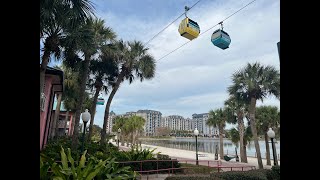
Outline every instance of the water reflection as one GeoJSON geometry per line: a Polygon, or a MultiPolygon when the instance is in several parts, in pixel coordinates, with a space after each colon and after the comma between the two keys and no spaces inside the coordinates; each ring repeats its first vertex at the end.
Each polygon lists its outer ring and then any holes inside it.
{"type": "MultiPolygon", "coordinates": [[[[195,138],[177,138],[175,139],[146,139],[142,140],[142,143],[157,146],[167,147],[169,148],[182,149],[186,150],[195,151],[196,150],[195,145],[195,138]]],[[[220,144],[219,139],[208,139],[210,138],[203,139],[199,138],[198,141],[198,151],[202,152],[215,153],[215,148],[217,144],[218,148],[220,144]]],[[[229,140],[224,140],[223,146],[224,148],[224,153],[227,154],[234,155],[236,146],[229,140]]],[[[255,157],[256,153],[255,152],[254,142],[250,142],[250,143],[247,147],[247,156],[251,156],[255,157]]],[[[259,142],[262,158],[265,158],[266,151],[265,146],[265,142],[263,141],[259,141],[259,142]]],[[[280,154],[280,142],[279,142],[277,143],[276,144],[277,154],[280,154]]],[[[270,154],[272,160],[272,154],[271,143],[270,145],[270,154]]],[[[239,155],[239,149],[239,145],[237,145],[237,152],[239,155]]]]}

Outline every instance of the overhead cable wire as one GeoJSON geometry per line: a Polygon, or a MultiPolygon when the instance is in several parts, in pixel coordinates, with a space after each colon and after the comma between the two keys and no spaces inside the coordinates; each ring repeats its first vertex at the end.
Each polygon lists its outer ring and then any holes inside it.
{"type": "MultiPolygon", "coordinates": [[[[159,32],[155,35],[149,40],[144,44],[144,46],[148,44],[150,42],[161,33],[166,29],[172,24],[185,14],[185,12],[183,13],[173,21],[164,28],[159,32]]],[[[197,2],[188,9],[188,11],[193,8],[196,4],[200,2],[202,0],[198,0],[197,2]]]]}
{"type": "MultiPolygon", "coordinates": [[[[198,37],[205,33],[211,29],[218,25],[222,22],[228,19],[243,9],[255,1],[257,0],[254,0],[250,2],[238,10],[227,17],[223,20],[216,24],[200,34],[198,37]]],[[[169,55],[182,47],[187,44],[191,42],[193,40],[189,41],[188,41],[172,51],[158,59],[157,61],[159,61],[169,55]]]]}

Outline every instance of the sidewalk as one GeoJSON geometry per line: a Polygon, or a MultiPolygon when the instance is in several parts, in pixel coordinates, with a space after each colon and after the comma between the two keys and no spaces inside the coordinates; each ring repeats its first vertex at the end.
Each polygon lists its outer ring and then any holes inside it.
{"type": "MultiPolygon", "coordinates": [[[[163,154],[169,155],[170,157],[175,158],[182,161],[180,162],[182,162],[186,160],[195,160],[196,156],[196,152],[187,150],[169,148],[157,146],[142,144],[141,145],[143,149],[157,149],[154,151],[155,153],[159,152],[163,154]]],[[[247,166],[254,166],[258,169],[258,165],[257,158],[253,157],[247,157],[248,163],[244,163],[238,162],[237,163],[235,159],[233,159],[229,161],[221,160],[222,164],[226,166],[247,166]]],[[[199,157],[199,160],[207,160],[214,161],[214,157],[216,156],[212,153],[202,152],[198,152],[198,154],[202,154],[203,156],[204,157],[199,157]]],[[[268,165],[266,165],[266,159],[262,159],[264,169],[271,169],[272,166],[268,165]]],[[[119,146],[121,150],[127,151],[126,150],[130,149],[130,147],[123,146],[119,146]]],[[[112,143],[117,146],[118,145],[114,142],[110,142],[112,143]]],[[[273,162],[271,159],[271,164],[273,164],[273,162]]],[[[280,165],[280,161],[278,161],[279,166],[280,165]]]]}

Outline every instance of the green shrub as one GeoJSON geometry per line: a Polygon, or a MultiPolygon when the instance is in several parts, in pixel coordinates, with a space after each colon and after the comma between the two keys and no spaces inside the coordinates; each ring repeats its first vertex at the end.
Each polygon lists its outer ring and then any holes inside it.
{"type": "Polygon", "coordinates": [[[53,174],[49,174],[48,171],[50,168],[50,164],[54,163],[53,162],[53,161],[52,159],[49,163],[47,160],[47,159],[50,160],[49,158],[44,155],[42,156],[40,156],[40,179],[43,180],[47,180],[52,179],[51,176],[53,174]]]}
{"type": "Polygon", "coordinates": [[[60,156],[61,154],[61,161],[56,162],[51,158],[41,153],[40,164],[40,180],[55,179],[75,179],[79,180],[84,179],[88,180],[95,179],[101,180],[104,179],[119,179],[127,180],[136,179],[136,173],[130,170],[131,168],[127,166],[123,167],[119,167],[119,163],[115,162],[115,158],[109,158],[103,161],[93,156],[90,156],[87,162],[86,153],[87,151],[84,152],[79,161],[75,161],[72,157],[70,148],[68,148],[68,154],[66,155],[63,148],[61,146],[60,156]],[[51,169],[52,173],[48,173],[49,168],[51,169]]]}
{"type": "MultiPolygon", "coordinates": [[[[67,136],[65,137],[60,137],[49,140],[45,147],[41,152],[41,153],[46,155],[51,158],[52,158],[57,161],[60,157],[60,148],[62,147],[65,149],[71,148],[72,137],[67,136]]],[[[103,153],[105,157],[102,159],[104,160],[112,156],[109,154],[115,151],[118,151],[117,147],[110,143],[108,143],[104,146],[102,146],[97,142],[89,141],[84,144],[84,149],[87,150],[87,154],[90,156],[96,154],[96,152],[100,152],[99,151],[103,153]]],[[[80,158],[81,150],[81,142],[79,137],[78,144],[79,142],[78,147],[76,151],[72,150],[71,153],[72,157],[80,158]]]]}
{"type": "Polygon", "coordinates": [[[66,155],[63,148],[61,146],[61,162],[59,163],[55,162],[52,160],[48,161],[50,165],[52,172],[53,179],[74,179],[83,180],[81,179],[91,180],[102,170],[107,161],[104,161],[100,160],[99,162],[95,162],[91,160],[88,161],[86,166],[85,164],[86,162],[86,151],[83,153],[78,163],[74,161],[74,160],[71,155],[71,151],[69,147],[68,150],[68,155],[66,155]]]}
{"type": "MultiPolygon", "coordinates": [[[[142,167],[143,172],[144,171],[171,168],[171,167],[178,168],[182,166],[176,161],[175,160],[172,164],[171,159],[168,155],[164,155],[157,153],[154,156],[153,152],[156,150],[144,149],[142,150],[137,148],[133,148],[129,151],[121,151],[113,152],[115,153],[111,155],[116,158],[116,160],[120,162],[125,161],[134,161],[155,160],[168,160],[166,161],[155,161],[143,162],[142,164],[139,162],[135,162],[123,164],[123,166],[125,165],[129,166],[135,171],[140,171],[142,167]]],[[[174,172],[180,172],[180,170],[174,170],[174,172]]],[[[163,173],[164,171],[159,171],[159,173],[163,173]]],[[[157,172],[148,172],[151,174],[157,172]]],[[[166,171],[165,171],[166,174],[168,172],[166,171]]]]}
{"type": "Polygon", "coordinates": [[[199,175],[195,176],[191,176],[187,175],[189,176],[170,176],[165,179],[166,180],[224,180],[220,178],[219,177],[215,177],[201,176],[199,175]]]}
{"type": "Polygon", "coordinates": [[[272,166],[271,170],[279,176],[279,180],[280,178],[280,166],[278,165],[274,166],[272,166]]]}
{"type": "Polygon", "coordinates": [[[266,172],[269,170],[263,169],[262,170],[258,170],[242,171],[230,171],[217,173],[217,172],[210,174],[211,177],[217,177],[221,178],[225,180],[268,180],[267,177],[266,172]]]}

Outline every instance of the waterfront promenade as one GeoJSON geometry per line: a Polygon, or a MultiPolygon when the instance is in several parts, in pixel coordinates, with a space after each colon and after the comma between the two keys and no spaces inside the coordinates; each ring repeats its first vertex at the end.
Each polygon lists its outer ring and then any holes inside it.
{"type": "MultiPolygon", "coordinates": [[[[173,158],[177,159],[183,163],[183,161],[194,160],[196,159],[196,152],[194,151],[178,149],[156,146],[151,145],[141,144],[142,148],[145,149],[157,149],[153,152],[157,153],[159,152],[162,154],[164,154],[168,155],[172,158],[173,158]]],[[[258,167],[258,163],[257,158],[253,157],[247,157],[248,161],[248,163],[246,163],[236,162],[235,158],[229,161],[221,160],[222,165],[229,166],[243,166],[247,165],[252,166],[256,166],[257,169],[258,167]]],[[[198,154],[201,154],[199,158],[200,162],[202,160],[207,160],[214,161],[214,156],[216,156],[212,153],[202,152],[198,152],[198,154]]],[[[265,169],[269,169],[273,166],[267,165],[266,164],[266,159],[262,159],[263,165],[265,169]]],[[[125,146],[120,146],[120,149],[124,150],[128,150],[130,148],[125,146]]],[[[117,144],[113,142],[111,142],[115,145],[117,144]]],[[[273,164],[273,162],[271,159],[271,164],[273,164]]],[[[279,166],[280,165],[280,161],[278,161],[279,166]]]]}

